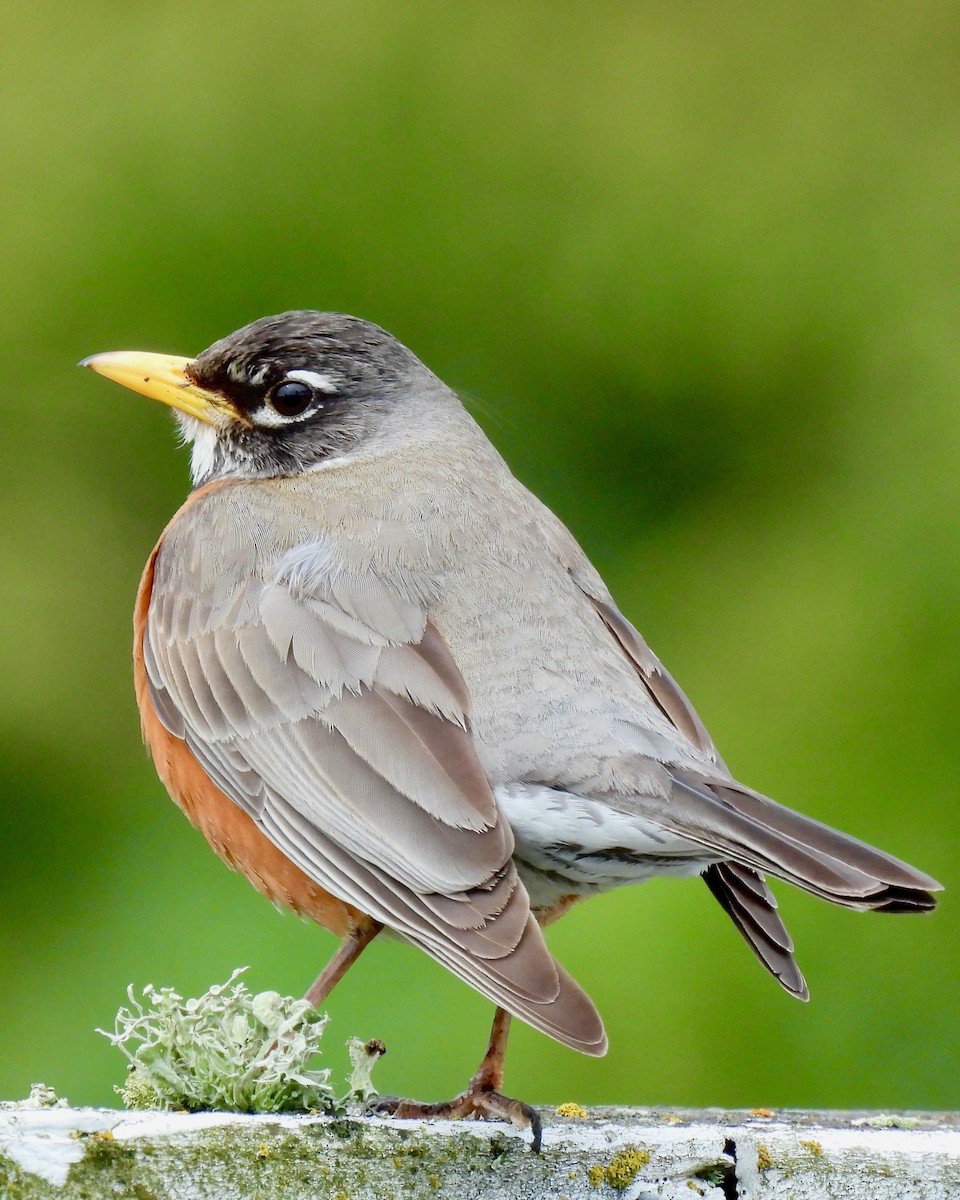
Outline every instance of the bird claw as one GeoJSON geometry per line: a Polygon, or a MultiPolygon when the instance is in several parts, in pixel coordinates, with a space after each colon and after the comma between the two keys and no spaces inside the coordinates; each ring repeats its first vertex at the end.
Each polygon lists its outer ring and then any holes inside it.
{"type": "Polygon", "coordinates": [[[519,1129],[529,1129],[531,1133],[531,1149],[536,1153],[540,1153],[542,1141],[542,1124],[540,1116],[532,1106],[497,1092],[489,1085],[472,1086],[448,1102],[428,1103],[395,1097],[379,1097],[370,1106],[371,1111],[401,1118],[423,1119],[427,1118],[492,1120],[509,1122],[519,1129]]]}

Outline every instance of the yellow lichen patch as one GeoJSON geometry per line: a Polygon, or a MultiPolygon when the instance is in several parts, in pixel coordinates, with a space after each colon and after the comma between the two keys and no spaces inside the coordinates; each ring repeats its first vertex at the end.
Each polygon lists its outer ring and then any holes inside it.
{"type": "Polygon", "coordinates": [[[94,1140],[101,1141],[110,1141],[115,1140],[112,1130],[108,1129],[95,1131],[90,1135],[94,1140]]]}
{"type": "Polygon", "coordinates": [[[650,1161],[650,1155],[648,1150],[629,1147],[614,1155],[606,1166],[595,1164],[588,1169],[588,1179],[593,1188],[605,1183],[617,1190],[624,1190],[632,1183],[640,1169],[650,1161]]]}
{"type": "Polygon", "coordinates": [[[763,1143],[758,1145],[757,1164],[759,1170],[765,1170],[773,1165],[773,1160],[769,1151],[763,1143]]]}
{"type": "Polygon", "coordinates": [[[807,1140],[801,1139],[799,1144],[808,1150],[813,1155],[818,1157],[823,1154],[823,1147],[817,1140],[807,1140]]]}
{"type": "Polygon", "coordinates": [[[257,1148],[256,1152],[256,1156],[261,1159],[265,1159],[270,1157],[272,1153],[272,1150],[269,1144],[265,1143],[260,1143],[257,1148]]]}
{"type": "Polygon", "coordinates": [[[575,1102],[565,1102],[556,1107],[555,1111],[557,1115],[564,1117],[575,1118],[584,1118],[588,1116],[587,1110],[575,1102]]]}

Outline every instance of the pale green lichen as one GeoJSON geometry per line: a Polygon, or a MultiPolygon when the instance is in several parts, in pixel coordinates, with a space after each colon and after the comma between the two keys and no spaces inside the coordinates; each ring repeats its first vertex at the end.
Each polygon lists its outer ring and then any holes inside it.
{"type": "Polygon", "coordinates": [[[18,1101],[0,1101],[0,1109],[11,1109],[30,1110],[55,1107],[62,1108],[67,1106],[66,1099],[58,1097],[54,1089],[48,1085],[38,1082],[31,1085],[30,1092],[26,1098],[18,1101]]]}
{"type": "Polygon", "coordinates": [[[869,1117],[855,1119],[850,1123],[855,1126],[863,1126],[880,1129],[911,1129],[919,1127],[920,1123],[918,1118],[900,1114],[891,1114],[879,1113],[869,1117]]]}
{"type": "MultiPolygon", "coordinates": [[[[127,1107],[272,1113],[285,1111],[334,1110],[339,1105],[329,1081],[329,1068],[311,1069],[307,1064],[316,1056],[327,1019],[306,1000],[283,996],[270,991],[254,994],[237,980],[244,968],[236,970],[224,984],[214,986],[198,998],[185,1000],[171,988],[145,987],[140,1001],[128,987],[129,1006],[118,1011],[113,1034],[99,1029],[128,1059],[128,1079],[117,1091],[127,1107]]],[[[368,1068],[365,1086],[372,1093],[368,1068]]]]}
{"type": "Polygon", "coordinates": [[[382,1040],[376,1039],[365,1041],[357,1037],[352,1037],[346,1042],[351,1068],[348,1078],[348,1091],[346,1099],[365,1104],[378,1093],[372,1082],[371,1076],[374,1067],[381,1056],[387,1052],[382,1040]]]}

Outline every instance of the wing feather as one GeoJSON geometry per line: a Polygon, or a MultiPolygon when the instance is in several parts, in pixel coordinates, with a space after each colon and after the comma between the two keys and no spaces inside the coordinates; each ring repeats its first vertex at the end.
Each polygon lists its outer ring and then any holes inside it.
{"type": "Polygon", "coordinates": [[[234,638],[241,657],[249,670],[251,677],[272,702],[273,710],[265,724],[287,720],[298,720],[318,710],[326,702],[326,693],[317,680],[311,678],[294,662],[281,660],[265,629],[259,625],[247,625],[234,628],[229,626],[221,627],[219,633],[221,637],[234,638]]]}
{"type": "Polygon", "coordinates": [[[278,704],[275,696],[271,696],[255,677],[242,653],[240,631],[221,627],[205,637],[214,639],[213,657],[228,681],[239,701],[240,709],[233,714],[235,732],[244,734],[256,727],[267,727],[278,720],[278,704]]]}
{"type": "Polygon", "coordinates": [[[512,853],[512,836],[496,809],[485,773],[478,762],[469,732],[402,697],[377,688],[344,695],[330,704],[323,715],[340,731],[355,753],[373,766],[401,793],[411,797],[438,822],[478,832],[500,828],[505,841],[502,847],[506,854],[512,853]]]}

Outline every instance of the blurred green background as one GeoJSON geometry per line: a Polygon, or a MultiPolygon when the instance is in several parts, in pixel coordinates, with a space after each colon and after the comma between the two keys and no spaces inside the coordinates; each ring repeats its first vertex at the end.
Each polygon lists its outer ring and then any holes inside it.
{"type": "MultiPolygon", "coordinates": [[[[519,1026],[508,1059],[508,1090],[539,1102],[957,1107],[960,926],[957,915],[960,635],[960,10],[935,0],[910,5],[557,2],[171,3],[41,0],[6,8],[0,45],[0,331],[3,468],[0,477],[0,1096],[16,1097],[41,1078],[78,1103],[111,1103],[122,1059],[93,1029],[110,1023],[128,982],[170,984],[191,995],[248,962],[250,986],[301,992],[334,947],[332,936],[275,911],[213,855],[166,798],[140,746],[128,664],[132,599],[146,554],[187,490],[187,464],[166,411],[74,367],[89,352],[130,347],[191,353],[254,317],[296,306],[350,310],[387,326],[463,393],[516,472],[570,524],[632,618],[695,701],[731,767],[748,783],[915,862],[952,888],[932,918],[852,915],[781,886],[781,903],[814,995],[808,1007],[787,997],[756,964],[702,884],[665,881],[591,900],[550,931],[556,952],[596,999],[611,1034],[607,1060],[586,1060],[519,1026]]],[[[348,1035],[382,1036],[391,1050],[378,1073],[382,1089],[438,1099],[462,1087],[484,1045],[490,1006],[422,955],[396,944],[376,944],[333,995],[328,1035],[336,1068],[348,1035]]]]}

